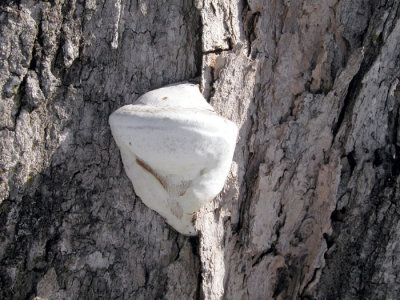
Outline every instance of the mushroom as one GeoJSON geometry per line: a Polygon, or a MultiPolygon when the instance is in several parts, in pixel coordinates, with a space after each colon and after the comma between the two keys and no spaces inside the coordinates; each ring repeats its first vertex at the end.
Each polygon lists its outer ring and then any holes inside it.
{"type": "Polygon", "coordinates": [[[238,131],[237,126],[232,122],[218,115],[202,96],[197,85],[186,83],[180,83],[151,91],[143,95],[132,105],[123,106],[111,114],[109,120],[113,136],[120,150],[125,170],[134,187],[135,192],[147,206],[160,214],[174,229],[185,235],[197,235],[192,219],[203,205],[215,198],[222,189],[230,168],[235,147],[238,131]]]}

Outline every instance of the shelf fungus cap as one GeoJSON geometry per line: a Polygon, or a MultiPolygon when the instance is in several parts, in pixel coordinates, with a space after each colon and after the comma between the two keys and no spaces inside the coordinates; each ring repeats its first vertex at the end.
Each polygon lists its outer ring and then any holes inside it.
{"type": "Polygon", "coordinates": [[[123,106],[111,114],[109,120],[113,136],[120,150],[125,170],[133,185],[136,193],[148,207],[156,211],[175,229],[179,232],[186,235],[197,235],[193,222],[194,214],[206,203],[212,200],[222,189],[231,165],[238,132],[237,126],[232,122],[218,115],[201,94],[197,85],[185,83],[168,86],[148,92],[140,97],[135,104],[123,106]]]}

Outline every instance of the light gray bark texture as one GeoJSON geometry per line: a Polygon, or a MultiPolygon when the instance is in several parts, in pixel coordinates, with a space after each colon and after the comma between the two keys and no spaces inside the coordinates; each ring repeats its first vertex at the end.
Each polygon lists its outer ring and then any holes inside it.
{"type": "Polygon", "coordinates": [[[400,3],[396,0],[330,0],[324,1],[250,0],[246,1],[186,0],[56,0],[52,1],[4,0],[0,5],[0,299],[239,299],[397,299],[400,292],[400,115],[400,3]],[[156,213],[147,208],[136,195],[123,169],[119,151],[110,133],[107,116],[120,106],[134,102],[143,93],[162,86],[199,77],[201,91],[219,113],[236,123],[240,131],[231,171],[221,194],[197,214],[196,225],[200,237],[189,238],[177,233],[156,213]]]}

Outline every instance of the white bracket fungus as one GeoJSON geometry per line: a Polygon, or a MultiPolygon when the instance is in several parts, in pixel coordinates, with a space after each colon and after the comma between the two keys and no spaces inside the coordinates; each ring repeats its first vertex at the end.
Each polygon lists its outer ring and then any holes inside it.
{"type": "Polygon", "coordinates": [[[119,147],[126,173],[132,182],[136,193],[148,207],[154,210],[164,217],[171,226],[181,233],[187,235],[197,235],[193,222],[194,215],[203,205],[214,198],[222,189],[231,164],[238,132],[237,126],[232,122],[218,115],[206,101],[200,92],[197,85],[186,83],[169,86],[148,92],[140,97],[135,104],[123,106],[110,115],[109,121],[114,139],[119,147]]]}

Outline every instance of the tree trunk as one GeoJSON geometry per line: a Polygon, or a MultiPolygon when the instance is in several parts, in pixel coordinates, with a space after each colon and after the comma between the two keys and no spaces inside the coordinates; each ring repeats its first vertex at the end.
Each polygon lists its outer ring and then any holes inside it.
{"type": "Polygon", "coordinates": [[[6,0],[0,4],[0,261],[0,299],[159,299],[396,299],[400,291],[400,208],[400,115],[400,2],[391,0],[302,1],[254,0],[243,1],[189,0],[54,0],[50,1],[6,0]],[[192,79],[200,76],[200,89],[218,112],[236,123],[240,131],[230,175],[221,194],[197,214],[196,226],[200,236],[190,238],[179,234],[137,197],[123,169],[119,151],[110,133],[108,117],[115,109],[133,102],[145,92],[169,84],[192,79]]]}

